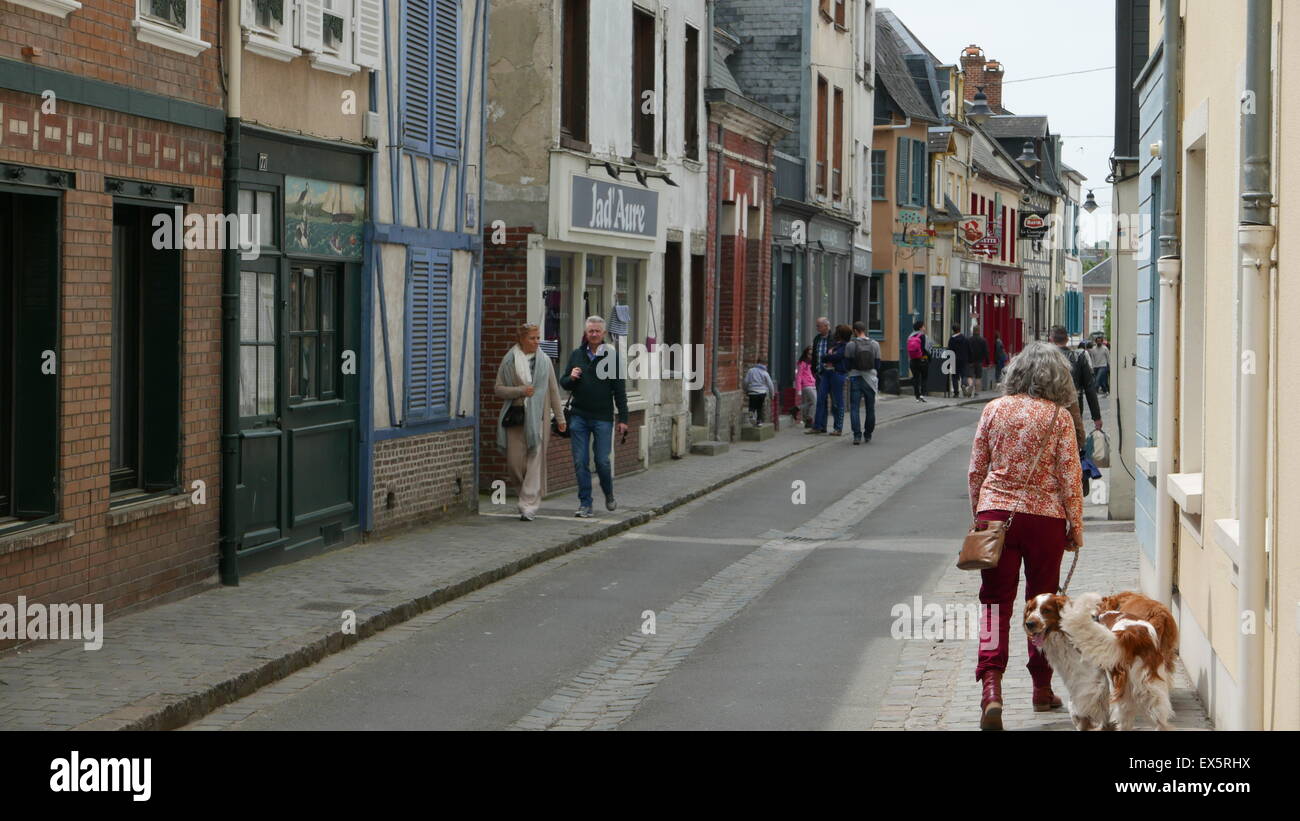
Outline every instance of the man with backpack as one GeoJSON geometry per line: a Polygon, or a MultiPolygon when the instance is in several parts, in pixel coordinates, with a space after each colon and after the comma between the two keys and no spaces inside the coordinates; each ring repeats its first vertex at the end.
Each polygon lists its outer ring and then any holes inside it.
{"type": "Polygon", "coordinates": [[[928,362],[932,346],[925,334],[925,323],[918,319],[914,324],[914,330],[907,340],[907,350],[913,381],[914,394],[917,401],[926,402],[922,395],[928,373],[928,362]]]}
{"type": "Polygon", "coordinates": [[[849,364],[848,377],[850,389],[850,418],[853,435],[853,445],[870,442],[875,428],[875,398],[878,391],[878,369],[880,357],[879,343],[867,336],[866,324],[857,320],[853,325],[854,338],[847,344],[845,354],[849,364]],[[859,424],[859,401],[865,401],[865,415],[859,424]]]}
{"type": "Polygon", "coordinates": [[[1101,430],[1103,426],[1099,401],[1093,376],[1086,352],[1068,348],[1069,335],[1064,326],[1056,325],[1049,329],[1049,336],[1053,344],[1057,346],[1070,363],[1072,376],[1078,396],[1078,406],[1080,414],[1076,419],[1076,435],[1081,451],[1086,437],[1081,415],[1085,397],[1096,429],[1101,430]]]}

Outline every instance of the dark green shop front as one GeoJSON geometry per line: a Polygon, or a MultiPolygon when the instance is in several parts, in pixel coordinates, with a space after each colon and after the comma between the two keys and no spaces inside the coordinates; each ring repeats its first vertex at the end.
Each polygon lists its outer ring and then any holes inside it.
{"type": "Polygon", "coordinates": [[[247,572],[355,541],[359,535],[360,295],[366,209],[367,154],[244,127],[240,135],[236,209],[256,227],[259,251],[235,253],[227,263],[227,295],[233,283],[238,296],[237,318],[227,313],[227,332],[235,331],[238,340],[227,339],[224,350],[237,364],[237,409],[226,407],[227,443],[234,442],[234,482],[227,489],[226,501],[233,507],[223,534],[223,576],[228,582],[247,572]],[[237,432],[229,432],[230,422],[237,417],[237,432]]]}

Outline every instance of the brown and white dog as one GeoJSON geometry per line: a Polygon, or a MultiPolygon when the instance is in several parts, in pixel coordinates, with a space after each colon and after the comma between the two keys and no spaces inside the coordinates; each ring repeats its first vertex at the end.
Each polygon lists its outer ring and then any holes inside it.
{"type": "Polygon", "coordinates": [[[1025,631],[1036,648],[1046,656],[1054,671],[1061,675],[1069,695],[1068,710],[1075,728],[1082,731],[1091,730],[1114,729],[1110,719],[1110,684],[1104,670],[1098,665],[1084,658],[1071,639],[1061,628],[1062,613],[1069,604],[1068,596],[1055,594],[1040,594],[1026,601],[1023,623],[1025,631]]]}
{"type": "Polygon", "coordinates": [[[1026,602],[1024,625],[1027,634],[1063,679],[1070,694],[1069,712],[1076,729],[1131,729],[1139,711],[1147,713],[1159,729],[1170,729],[1169,721],[1173,714],[1168,698],[1177,643],[1177,626],[1168,610],[1157,601],[1128,590],[1107,598],[1095,593],[1085,594],[1073,602],[1065,595],[1041,594],[1026,602]]]}
{"type": "Polygon", "coordinates": [[[1111,717],[1119,730],[1132,729],[1137,715],[1146,714],[1160,730],[1170,730],[1173,713],[1170,700],[1178,633],[1172,614],[1159,602],[1134,592],[1125,592],[1108,598],[1091,592],[1066,605],[1060,615],[1061,630],[1067,634],[1084,659],[1106,671],[1110,680],[1111,717]]]}

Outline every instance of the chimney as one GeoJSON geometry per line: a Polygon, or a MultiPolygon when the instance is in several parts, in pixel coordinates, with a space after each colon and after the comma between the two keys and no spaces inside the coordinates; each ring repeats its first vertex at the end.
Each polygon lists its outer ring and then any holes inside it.
{"type": "Polygon", "coordinates": [[[968,101],[973,100],[979,86],[983,85],[984,81],[983,77],[985,60],[983,50],[974,43],[962,50],[960,61],[961,68],[965,77],[964,91],[963,98],[968,101]]]}
{"type": "Polygon", "coordinates": [[[990,59],[983,67],[983,76],[982,81],[989,106],[996,114],[1007,114],[1006,110],[1002,106],[1002,87],[1004,72],[1000,63],[990,59]]]}

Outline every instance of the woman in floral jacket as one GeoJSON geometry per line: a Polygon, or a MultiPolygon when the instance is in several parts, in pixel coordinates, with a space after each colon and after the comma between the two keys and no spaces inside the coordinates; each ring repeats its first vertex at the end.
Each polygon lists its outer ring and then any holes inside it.
{"type": "MultiPolygon", "coordinates": [[[[978,520],[1007,521],[1014,512],[998,567],[983,571],[979,600],[985,606],[976,676],[983,686],[981,729],[1001,729],[1001,677],[1007,665],[1010,615],[1018,610],[1015,599],[1022,559],[1025,567],[1026,598],[1057,591],[1063,553],[1083,546],[1081,470],[1073,422],[1066,410],[1076,395],[1068,360],[1051,344],[1034,341],[1009,362],[1002,383],[1003,396],[985,405],[975,436],[968,474],[972,513],[978,520]],[[998,617],[997,634],[991,621],[994,614],[998,617]]],[[[1051,710],[1063,704],[1051,691],[1052,670],[1044,655],[1031,643],[1028,666],[1034,685],[1032,701],[1035,711],[1051,710]]]]}

